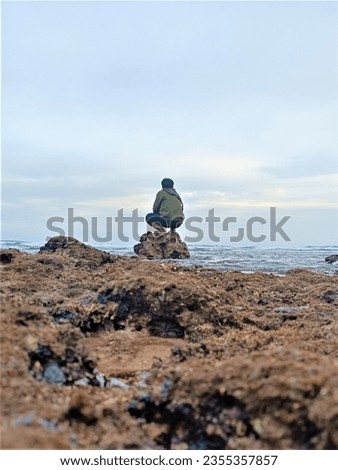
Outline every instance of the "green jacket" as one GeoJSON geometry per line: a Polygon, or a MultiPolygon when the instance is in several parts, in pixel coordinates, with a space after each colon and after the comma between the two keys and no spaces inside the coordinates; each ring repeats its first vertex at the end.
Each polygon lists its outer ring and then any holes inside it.
{"type": "Polygon", "coordinates": [[[183,209],[183,205],[180,199],[176,196],[168,193],[163,189],[157,193],[155,201],[153,205],[153,212],[159,213],[163,217],[167,220],[170,221],[174,219],[179,219],[183,221],[184,219],[183,209]]]}

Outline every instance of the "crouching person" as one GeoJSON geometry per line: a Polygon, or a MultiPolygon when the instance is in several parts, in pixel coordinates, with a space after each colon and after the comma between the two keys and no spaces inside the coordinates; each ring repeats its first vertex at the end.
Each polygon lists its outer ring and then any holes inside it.
{"type": "Polygon", "coordinates": [[[180,226],[181,226],[184,220],[184,215],[183,210],[184,208],[182,200],[180,196],[174,188],[174,182],[169,178],[164,178],[161,183],[162,189],[157,194],[153,206],[153,212],[146,215],[146,222],[156,230],[163,232],[166,232],[166,228],[169,228],[173,232],[180,226]]]}

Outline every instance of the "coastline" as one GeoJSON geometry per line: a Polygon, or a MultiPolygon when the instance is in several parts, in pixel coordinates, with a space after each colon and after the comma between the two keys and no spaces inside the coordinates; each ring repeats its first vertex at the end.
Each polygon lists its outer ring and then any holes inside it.
{"type": "Polygon", "coordinates": [[[337,314],[338,296],[335,276],[295,268],[282,276],[266,273],[227,272],[203,267],[182,266],[170,261],[154,262],[134,257],[118,256],[77,242],[53,252],[30,253],[9,249],[0,251],[10,256],[1,264],[2,282],[1,300],[2,346],[2,425],[1,448],[10,449],[338,449],[337,421],[338,399],[337,363],[338,335],[337,314]]]}
{"type": "MultiPolygon", "coordinates": [[[[202,267],[216,269],[223,271],[239,271],[247,273],[262,272],[285,275],[287,271],[294,269],[304,269],[331,275],[338,275],[338,263],[329,263],[325,259],[338,251],[338,245],[319,246],[273,247],[256,245],[252,246],[232,246],[224,244],[187,244],[190,254],[190,258],[176,261],[179,266],[190,267],[202,267]]],[[[28,253],[38,253],[40,249],[46,242],[36,242],[20,240],[0,240],[0,249],[16,249],[28,253]]],[[[101,251],[105,251],[113,255],[131,257],[135,256],[133,245],[125,244],[117,246],[107,243],[92,244],[86,241],[86,246],[91,246],[101,251]]]]}

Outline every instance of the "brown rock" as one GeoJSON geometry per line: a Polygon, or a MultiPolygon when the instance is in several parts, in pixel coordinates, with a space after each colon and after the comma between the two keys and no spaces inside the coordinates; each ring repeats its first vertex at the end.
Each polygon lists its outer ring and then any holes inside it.
{"type": "Polygon", "coordinates": [[[169,231],[169,232],[164,232],[148,232],[140,237],[140,243],[134,246],[134,251],[138,256],[150,259],[185,259],[191,257],[187,245],[181,239],[178,233],[169,231]]]}
{"type": "MultiPolygon", "coordinates": [[[[59,236],[50,238],[48,241],[39,251],[39,255],[44,255],[52,253],[65,255],[76,261],[76,267],[87,267],[91,269],[95,269],[102,265],[116,261],[117,256],[112,255],[105,251],[96,249],[83,243],[72,237],[59,236]]],[[[40,262],[47,264],[53,264],[52,258],[40,259],[40,262]]],[[[63,266],[57,260],[55,263],[59,268],[63,266]]]]}
{"type": "Polygon", "coordinates": [[[338,383],[337,372],[338,329],[337,314],[337,277],[299,269],[282,276],[260,273],[250,274],[184,267],[175,262],[159,263],[136,257],[117,257],[115,262],[102,263],[102,252],[78,243],[59,240],[40,254],[16,252],[10,263],[1,264],[0,314],[1,332],[0,339],[1,423],[0,440],[2,449],[72,449],[77,450],[122,449],[285,450],[300,449],[337,450],[338,383]]]}

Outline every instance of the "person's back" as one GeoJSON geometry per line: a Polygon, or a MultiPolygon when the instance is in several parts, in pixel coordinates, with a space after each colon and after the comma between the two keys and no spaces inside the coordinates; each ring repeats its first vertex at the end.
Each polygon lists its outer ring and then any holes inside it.
{"type": "Polygon", "coordinates": [[[174,194],[172,194],[164,189],[163,189],[157,193],[155,201],[153,207],[153,212],[159,213],[163,217],[167,220],[170,221],[174,219],[179,219],[183,222],[184,218],[182,203],[178,197],[174,194]]]}
{"type": "Polygon", "coordinates": [[[174,188],[174,182],[168,178],[164,178],[161,183],[162,189],[157,193],[155,201],[153,205],[153,213],[147,214],[146,219],[147,223],[148,223],[156,228],[169,227],[173,230],[180,226],[184,222],[183,203],[181,197],[174,188]]]}

